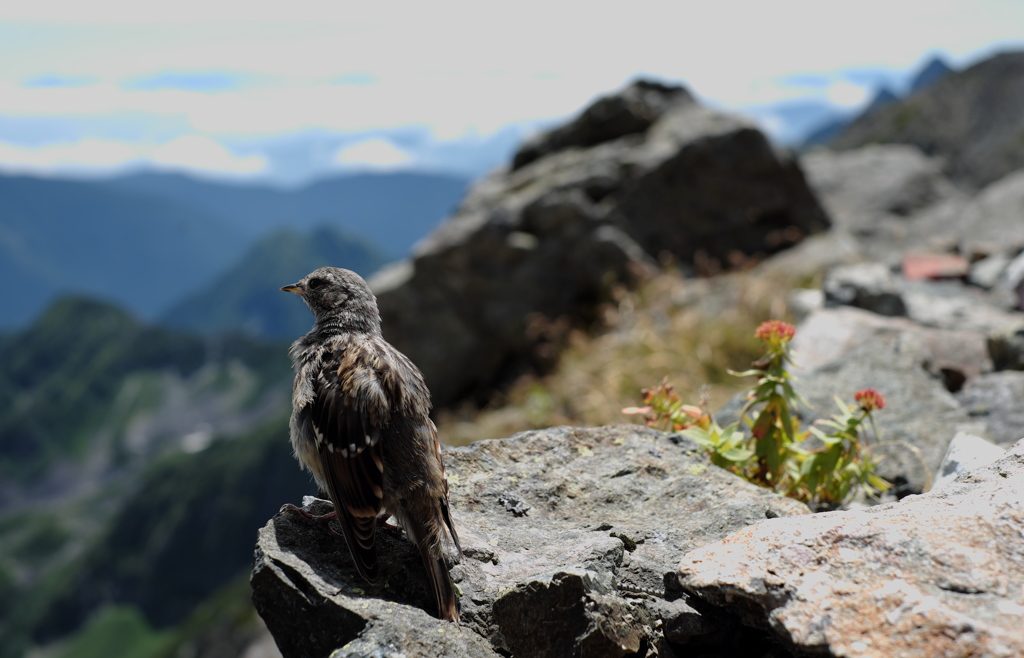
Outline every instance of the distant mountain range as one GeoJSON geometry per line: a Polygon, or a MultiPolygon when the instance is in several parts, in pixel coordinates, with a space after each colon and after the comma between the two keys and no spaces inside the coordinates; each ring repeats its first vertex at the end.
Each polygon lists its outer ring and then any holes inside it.
{"type": "Polygon", "coordinates": [[[312,315],[300,299],[279,291],[280,286],[295,282],[311,271],[326,264],[352,269],[366,277],[388,261],[386,256],[366,241],[333,228],[324,226],[303,234],[289,228],[278,229],[255,244],[228,270],[203,289],[171,307],[161,318],[162,323],[171,327],[205,333],[217,333],[232,330],[271,339],[292,340],[309,330],[312,324],[312,315]]]}
{"type": "Polygon", "coordinates": [[[965,69],[944,75],[925,86],[909,96],[856,119],[829,145],[841,149],[857,148],[869,143],[907,143],[915,145],[928,155],[942,157],[947,175],[966,187],[980,188],[1024,166],[1024,52],[1003,52],[965,69]]]}
{"type": "Polygon", "coordinates": [[[230,270],[254,241],[284,226],[306,233],[318,226],[331,226],[372,245],[388,260],[400,257],[458,204],[468,184],[466,179],[432,174],[397,173],[356,175],[320,181],[295,190],[204,182],[178,175],[146,174],[99,182],[71,181],[0,175],[0,275],[5,284],[0,295],[0,329],[22,327],[59,294],[83,294],[119,303],[144,318],[155,318],[230,270]]]}
{"type": "Polygon", "coordinates": [[[804,147],[829,143],[844,131],[852,123],[900,100],[905,96],[912,96],[931,86],[954,70],[940,57],[936,56],[927,62],[907,83],[904,95],[884,85],[876,89],[871,101],[862,109],[853,114],[833,112],[831,116],[817,121],[804,136],[798,143],[804,147]]]}

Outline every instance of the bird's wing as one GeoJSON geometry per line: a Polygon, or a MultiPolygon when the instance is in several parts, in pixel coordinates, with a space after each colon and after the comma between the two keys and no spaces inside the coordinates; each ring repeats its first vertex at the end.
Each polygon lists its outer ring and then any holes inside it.
{"type": "Polygon", "coordinates": [[[379,408],[383,391],[365,390],[379,385],[370,364],[351,353],[359,347],[350,345],[327,356],[315,381],[311,415],[312,427],[329,495],[335,505],[341,527],[358,571],[369,582],[376,582],[378,570],[375,542],[376,518],[382,509],[383,489],[383,468],[381,438],[382,425],[387,410],[379,408]],[[351,368],[369,368],[368,372],[352,377],[351,368]]]}

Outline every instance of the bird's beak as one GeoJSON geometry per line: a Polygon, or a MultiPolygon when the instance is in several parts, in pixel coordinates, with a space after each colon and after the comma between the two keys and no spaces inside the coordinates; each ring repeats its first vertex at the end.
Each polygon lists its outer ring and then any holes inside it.
{"type": "Polygon", "coordinates": [[[280,290],[296,294],[301,294],[303,290],[302,286],[298,283],[289,285],[280,288],[280,290]]]}

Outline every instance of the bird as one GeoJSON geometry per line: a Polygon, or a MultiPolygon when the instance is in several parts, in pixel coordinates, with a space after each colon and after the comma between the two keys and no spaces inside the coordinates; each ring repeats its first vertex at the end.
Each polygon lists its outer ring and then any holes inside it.
{"type": "Polygon", "coordinates": [[[421,553],[441,620],[459,621],[458,601],[446,560],[447,546],[453,545],[461,558],[462,550],[450,512],[448,484],[436,428],[429,416],[432,400],[422,375],[411,360],[384,339],[375,296],[363,278],[351,270],[324,266],[280,290],[299,295],[315,316],[312,329],[293,343],[289,351],[294,372],[290,438],[295,457],[330,499],[358,573],[372,585],[380,576],[375,538],[378,519],[394,518],[421,553]]]}

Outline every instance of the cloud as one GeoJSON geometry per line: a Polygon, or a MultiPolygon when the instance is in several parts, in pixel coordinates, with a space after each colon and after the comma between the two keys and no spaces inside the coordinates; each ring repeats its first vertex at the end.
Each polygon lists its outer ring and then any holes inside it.
{"type": "Polygon", "coordinates": [[[239,74],[220,72],[165,72],[152,75],[135,77],[125,81],[121,86],[125,89],[137,91],[179,90],[210,93],[224,91],[237,88],[243,85],[250,76],[239,74]]]}
{"type": "Polygon", "coordinates": [[[159,144],[144,144],[87,138],[75,142],[29,147],[0,141],[0,170],[10,173],[24,173],[42,175],[69,174],[112,174],[135,168],[147,167],[157,169],[189,172],[208,175],[247,176],[261,173],[269,167],[267,158],[259,154],[239,156],[207,137],[192,135],[159,144]]]}
{"type": "Polygon", "coordinates": [[[826,92],[827,99],[836,105],[843,107],[856,107],[862,105],[867,102],[872,93],[871,89],[857,84],[845,82],[836,82],[829,86],[826,92]]]}
{"type": "Polygon", "coordinates": [[[332,158],[332,163],[340,167],[348,169],[357,169],[361,168],[386,170],[406,168],[413,164],[414,158],[410,153],[398,147],[388,140],[379,138],[373,138],[340,147],[332,158]]]}
{"type": "Polygon", "coordinates": [[[257,174],[268,168],[268,159],[262,155],[238,156],[208,137],[196,135],[182,137],[156,147],[148,154],[148,159],[160,168],[240,174],[257,174]]]}
{"type": "Polygon", "coordinates": [[[99,78],[92,76],[67,76],[52,74],[44,74],[29,78],[23,82],[22,86],[29,88],[64,87],[78,87],[87,86],[98,82],[99,78]]]}

